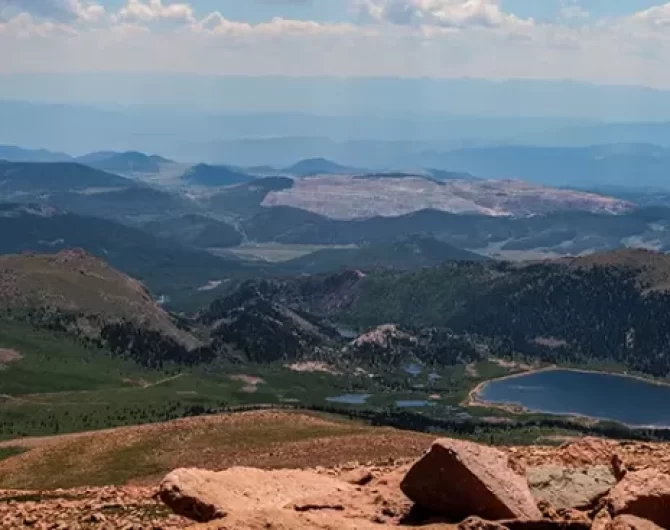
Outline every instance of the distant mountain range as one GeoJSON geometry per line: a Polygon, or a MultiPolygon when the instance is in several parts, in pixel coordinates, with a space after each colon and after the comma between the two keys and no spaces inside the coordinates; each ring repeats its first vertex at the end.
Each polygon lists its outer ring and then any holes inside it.
{"type": "Polygon", "coordinates": [[[6,145],[0,145],[0,161],[17,162],[68,162],[73,160],[72,157],[64,153],[54,152],[42,149],[27,149],[16,146],[6,145]]]}
{"type": "MultiPolygon", "coordinates": [[[[670,189],[666,176],[670,168],[670,148],[650,143],[608,143],[574,147],[520,145],[494,145],[452,149],[422,144],[353,140],[345,142],[335,142],[320,138],[263,138],[226,141],[219,151],[227,153],[228,159],[217,165],[202,163],[189,167],[183,176],[184,182],[206,186],[227,186],[245,182],[256,176],[273,176],[290,175],[299,177],[321,174],[360,174],[401,172],[427,175],[439,180],[498,179],[517,179],[545,185],[584,188],[613,187],[670,189]],[[295,160],[301,154],[310,156],[290,165],[275,162],[283,160],[273,155],[276,150],[295,160]]],[[[155,175],[176,163],[163,157],[136,152],[99,151],[75,158],[64,153],[29,149],[13,146],[0,146],[0,160],[15,162],[79,162],[111,173],[155,175]]]]}
{"type": "Polygon", "coordinates": [[[549,185],[584,187],[600,185],[636,187],[649,186],[664,188],[670,187],[668,176],[670,169],[670,149],[648,144],[610,144],[575,148],[519,146],[484,147],[441,152],[436,151],[424,152],[418,156],[421,165],[444,168],[454,171],[466,171],[485,178],[511,178],[549,185]]]}
{"type": "Polygon", "coordinates": [[[77,162],[88,165],[95,168],[110,172],[123,174],[128,173],[158,173],[164,165],[171,164],[172,161],[157,155],[147,155],[143,153],[132,151],[122,153],[110,151],[102,151],[88,154],[77,158],[77,162]]]}
{"type": "Polygon", "coordinates": [[[224,280],[237,275],[254,274],[258,273],[258,265],[251,269],[235,258],[220,258],[204,251],[182,245],[176,241],[160,238],[139,229],[95,217],[82,216],[57,210],[46,206],[32,205],[0,204],[0,254],[11,254],[29,251],[47,253],[54,253],[65,249],[80,248],[91,254],[101,258],[120,270],[146,283],[155,295],[166,295],[170,297],[193,294],[201,286],[213,280],[224,280]]]}

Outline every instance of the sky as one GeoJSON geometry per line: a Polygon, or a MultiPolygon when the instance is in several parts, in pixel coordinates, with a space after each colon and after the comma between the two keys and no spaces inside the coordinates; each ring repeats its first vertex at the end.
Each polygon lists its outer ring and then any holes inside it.
{"type": "MultiPolygon", "coordinates": [[[[7,79],[16,74],[155,74],[217,76],[308,76],[424,78],[439,79],[468,78],[483,79],[568,80],[600,84],[633,85],[670,90],[670,3],[657,0],[0,0],[0,75],[7,79]]],[[[27,85],[6,83],[16,87],[15,93],[3,93],[2,97],[19,97],[27,85]]],[[[48,92],[48,82],[38,89],[48,92]]]]}

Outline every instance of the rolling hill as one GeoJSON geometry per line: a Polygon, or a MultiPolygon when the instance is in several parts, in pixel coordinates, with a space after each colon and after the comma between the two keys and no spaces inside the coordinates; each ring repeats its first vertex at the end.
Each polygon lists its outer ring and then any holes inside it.
{"type": "Polygon", "coordinates": [[[28,163],[24,162],[6,162],[0,161],[0,198],[10,198],[16,195],[36,195],[60,192],[83,191],[94,189],[129,188],[137,186],[134,182],[128,179],[80,164],[71,162],[28,163]]]}
{"type": "Polygon", "coordinates": [[[51,207],[9,204],[1,204],[0,209],[0,254],[12,254],[28,251],[52,253],[67,249],[80,248],[103,259],[119,270],[145,283],[156,296],[179,297],[197,293],[197,288],[214,280],[224,280],[232,276],[250,274],[258,270],[233,258],[225,259],[216,257],[206,252],[184,246],[175,241],[159,238],[138,229],[100,218],[83,216],[61,211],[51,207]]]}
{"type": "Polygon", "coordinates": [[[243,240],[242,236],[232,225],[206,216],[194,214],[188,214],[159,221],[154,221],[141,226],[144,230],[159,237],[168,238],[189,246],[201,248],[222,248],[238,246],[243,240]]]}
{"type": "Polygon", "coordinates": [[[483,261],[487,259],[483,256],[425,236],[414,236],[392,243],[365,245],[361,248],[341,249],[323,249],[283,263],[281,268],[302,273],[314,274],[335,271],[347,268],[366,270],[381,268],[404,270],[409,270],[438,265],[445,261],[483,261]]]}
{"type": "Polygon", "coordinates": [[[223,186],[230,186],[248,182],[254,178],[254,177],[235,169],[225,166],[217,166],[205,164],[199,164],[187,170],[182,177],[182,180],[190,184],[210,187],[223,186]]]}
{"type": "Polygon", "coordinates": [[[204,210],[199,204],[186,196],[154,188],[137,186],[137,187],[114,190],[103,190],[95,193],[69,192],[54,193],[49,196],[49,203],[61,209],[79,214],[106,218],[137,226],[152,221],[158,221],[182,215],[195,214],[204,210]]]}
{"type": "Polygon", "coordinates": [[[173,163],[172,161],[157,155],[147,155],[136,151],[120,152],[113,152],[103,151],[101,152],[91,153],[77,158],[77,162],[102,170],[120,174],[131,173],[157,173],[161,171],[162,166],[173,163]]]}
{"type": "Polygon", "coordinates": [[[268,193],[293,187],[293,180],[286,177],[264,177],[223,190],[221,190],[204,200],[204,206],[217,215],[248,218],[266,209],[260,206],[268,193]]]}
{"type": "Polygon", "coordinates": [[[493,257],[509,259],[526,259],[530,257],[551,257],[609,250],[625,247],[638,247],[670,251],[670,237],[667,229],[670,225],[670,209],[663,207],[644,207],[624,214],[614,215],[583,212],[560,212],[523,218],[505,218],[477,215],[457,215],[435,210],[424,210],[396,217],[376,217],[359,220],[333,220],[317,214],[290,207],[264,208],[241,224],[249,239],[290,244],[315,244],[360,245],[392,242],[416,234],[428,235],[456,246],[493,257]]]}
{"type": "Polygon", "coordinates": [[[284,172],[293,175],[300,177],[303,177],[322,174],[347,174],[356,171],[340,164],[324,158],[313,158],[302,160],[284,169],[284,172]]]}
{"type": "Polygon", "coordinates": [[[0,256],[0,306],[3,310],[12,309],[25,309],[32,310],[42,308],[56,309],[71,313],[100,319],[103,323],[128,321],[139,327],[153,330],[175,337],[183,336],[168,314],[155,302],[146,288],[139,282],[109,266],[102,260],[79,249],[71,249],[48,255],[33,254],[7,255],[0,256]]]}
{"type": "Polygon", "coordinates": [[[28,149],[11,145],[0,145],[0,161],[17,162],[69,162],[73,161],[72,157],[64,153],[50,151],[43,149],[28,149]]]}

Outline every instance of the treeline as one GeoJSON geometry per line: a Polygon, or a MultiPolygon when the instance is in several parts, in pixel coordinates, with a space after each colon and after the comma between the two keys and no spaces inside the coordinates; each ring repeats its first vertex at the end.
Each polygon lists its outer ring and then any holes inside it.
{"type": "Polygon", "coordinates": [[[577,436],[594,436],[625,440],[670,442],[670,429],[632,429],[622,424],[603,422],[592,424],[583,424],[567,418],[549,417],[539,417],[512,419],[497,424],[476,418],[461,419],[453,417],[441,418],[393,407],[384,409],[369,409],[332,405],[300,404],[262,404],[234,405],[221,401],[209,404],[191,404],[178,401],[169,401],[161,404],[87,406],[83,404],[77,412],[52,408],[43,409],[19,419],[6,412],[0,414],[0,439],[11,439],[20,437],[40,435],[52,435],[142,424],[163,422],[182,418],[218,414],[231,414],[259,410],[273,409],[322,412],[332,414],[367,423],[373,426],[385,426],[412,431],[433,433],[436,437],[441,436],[463,438],[492,445],[523,444],[535,444],[541,436],[559,433],[577,436]]]}
{"type": "Polygon", "coordinates": [[[645,441],[670,441],[670,429],[633,429],[621,424],[606,422],[600,422],[593,424],[583,424],[567,419],[552,417],[537,417],[526,419],[509,419],[504,422],[494,423],[474,418],[467,419],[453,418],[438,418],[417,412],[393,408],[382,410],[371,410],[336,407],[332,406],[310,406],[308,409],[346,416],[350,418],[366,421],[375,426],[388,426],[406,430],[435,433],[441,435],[472,439],[483,443],[494,444],[523,443],[530,444],[537,443],[537,433],[555,431],[568,432],[578,436],[595,436],[615,439],[645,441]]]}

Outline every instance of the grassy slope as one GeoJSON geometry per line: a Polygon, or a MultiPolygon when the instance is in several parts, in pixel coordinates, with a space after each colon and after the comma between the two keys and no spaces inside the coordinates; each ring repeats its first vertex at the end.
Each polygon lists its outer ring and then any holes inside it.
{"type": "MultiPolygon", "coordinates": [[[[6,364],[0,372],[0,394],[16,397],[26,394],[58,392],[67,391],[71,392],[127,386],[123,379],[157,376],[159,374],[150,374],[133,363],[113,358],[102,351],[87,347],[69,338],[44,331],[38,331],[25,325],[0,321],[0,348],[15,350],[23,357],[19,360],[6,364]]],[[[0,408],[0,414],[7,404],[0,408]]]]}
{"type": "MultiPolygon", "coordinates": [[[[52,488],[91,485],[124,484],[130,482],[153,482],[175,467],[200,467],[219,469],[235,465],[243,465],[267,468],[282,467],[304,467],[341,464],[352,461],[382,461],[389,458],[416,457],[424,451],[434,436],[372,427],[323,415],[268,411],[218,416],[211,416],[109,431],[25,441],[28,451],[0,462],[0,488],[52,488]]],[[[18,441],[10,444],[14,448],[22,442],[18,441]]]]}

